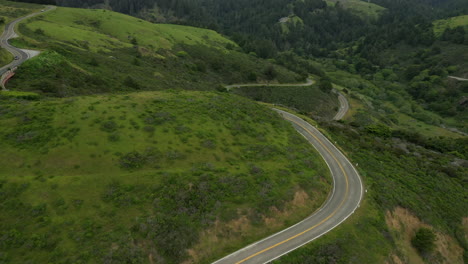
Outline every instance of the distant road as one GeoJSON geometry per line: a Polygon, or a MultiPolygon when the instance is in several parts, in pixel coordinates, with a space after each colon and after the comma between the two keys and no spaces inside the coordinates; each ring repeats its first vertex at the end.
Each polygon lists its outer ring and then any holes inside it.
{"type": "Polygon", "coordinates": [[[334,120],[341,120],[346,114],[349,110],[349,104],[347,99],[342,93],[338,92],[337,91],[339,101],[340,103],[340,107],[337,113],[333,119],[334,120]]]}
{"type": "Polygon", "coordinates": [[[448,76],[448,78],[450,78],[460,81],[468,81],[468,79],[463,78],[454,76],[448,76]]]}
{"type": "Polygon", "coordinates": [[[277,109],[272,109],[279,113],[283,118],[292,123],[296,130],[306,138],[318,151],[322,156],[329,167],[334,181],[334,185],[332,193],[322,207],[310,216],[297,224],[273,235],[237,251],[213,263],[214,264],[260,264],[269,262],[282,256],[325,234],[347,219],[359,206],[363,196],[363,187],[360,177],[355,169],[348,159],[322,134],[313,126],[296,116],[287,112],[277,109]]]}
{"type": "MultiPolygon", "coordinates": [[[[13,21],[6,25],[3,33],[0,37],[0,47],[5,49],[10,52],[13,56],[17,58],[17,59],[6,65],[0,68],[0,75],[2,75],[10,69],[17,67],[27,60],[35,54],[38,54],[33,51],[25,50],[17,48],[9,44],[9,40],[17,36],[14,30],[16,25],[20,22],[31,17],[44,13],[42,12],[37,12],[31,14],[24,17],[19,18],[13,21]]],[[[55,6],[49,6],[44,9],[44,12],[55,9],[55,6]]]]}
{"type": "Polygon", "coordinates": [[[228,85],[224,87],[228,90],[229,90],[233,88],[248,87],[260,87],[264,86],[283,87],[302,87],[314,85],[315,81],[309,78],[307,78],[306,81],[306,83],[292,84],[261,84],[257,83],[249,84],[238,84],[228,85]]]}
{"type": "MultiPolygon", "coordinates": [[[[280,87],[304,87],[314,85],[315,81],[309,78],[307,78],[306,83],[294,84],[260,84],[256,83],[252,84],[238,84],[228,85],[224,87],[228,90],[228,91],[234,88],[247,87],[261,87],[265,86],[280,87]]],[[[334,120],[340,120],[345,116],[349,109],[349,104],[345,96],[339,92],[338,91],[334,92],[337,93],[340,104],[340,106],[339,110],[333,119],[334,120]]]]}

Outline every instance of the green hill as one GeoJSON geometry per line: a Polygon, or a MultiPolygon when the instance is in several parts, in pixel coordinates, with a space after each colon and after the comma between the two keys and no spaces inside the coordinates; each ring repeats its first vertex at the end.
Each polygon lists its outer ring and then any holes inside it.
{"type": "MultiPolygon", "coordinates": [[[[125,15],[104,10],[59,8],[33,18],[19,26],[19,32],[24,36],[11,42],[18,46],[45,50],[39,57],[27,62],[18,70],[18,77],[9,83],[11,89],[41,92],[48,95],[63,96],[101,92],[135,90],[158,90],[170,88],[177,88],[203,90],[213,90],[224,83],[239,83],[264,79],[263,70],[272,63],[243,53],[237,45],[214,31],[186,26],[155,24],[125,15]]],[[[277,79],[281,82],[295,82],[305,78],[276,65],[277,79]]]]}
{"type": "Polygon", "coordinates": [[[343,7],[350,10],[353,13],[365,19],[371,19],[376,20],[380,15],[386,8],[383,7],[379,5],[372,3],[368,1],[356,0],[338,0],[340,1],[334,0],[328,0],[326,1],[328,5],[335,6],[337,2],[343,7]]]}
{"type": "Polygon", "coordinates": [[[451,28],[455,28],[459,26],[466,28],[464,29],[468,29],[468,15],[460,15],[462,16],[458,16],[445,19],[438,20],[433,22],[434,28],[434,32],[436,36],[441,36],[446,29],[451,28]]]}
{"type": "Polygon", "coordinates": [[[39,263],[128,263],[177,263],[188,258],[204,261],[219,257],[236,247],[247,244],[306,216],[324,201],[331,187],[327,166],[313,148],[289,124],[268,108],[237,96],[224,93],[170,91],[166,92],[144,92],[121,95],[78,97],[37,101],[20,101],[3,97],[0,104],[0,208],[0,260],[4,263],[22,263],[29,260],[39,263]],[[196,250],[197,255],[189,254],[187,250],[212,239],[208,233],[216,237],[216,245],[196,250]],[[216,230],[207,233],[203,230],[216,230]]]}

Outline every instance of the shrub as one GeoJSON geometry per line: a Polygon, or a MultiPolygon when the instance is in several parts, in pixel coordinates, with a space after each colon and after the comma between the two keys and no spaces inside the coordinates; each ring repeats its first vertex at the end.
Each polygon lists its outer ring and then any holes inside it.
{"type": "Polygon", "coordinates": [[[101,130],[105,131],[106,132],[110,132],[108,133],[115,132],[117,130],[118,126],[114,121],[110,120],[101,124],[101,130]]]}
{"type": "Polygon", "coordinates": [[[319,87],[323,92],[330,93],[333,88],[332,84],[328,78],[321,78],[319,82],[319,87]]]}
{"type": "Polygon", "coordinates": [[[141,88],[139,84],[137,83],[135,79],[130,76],[127,76],[125,80],[124,81],[124,85],[134,89],[138,89],[137,90],[141,88]]]}
{"type": "Polygon", "coordinates": [[[143,167],[146,162],[146,157],[138,152],[134,151],[135,152],[131,152],[124,155],[120,158],[120,165],[122,168],[129,169],[137,169],[143,167]]]}
{"type": "Polygon", "coordinates": [[[424,255],[429,254],[434,250],[436,237],[434,233],[431,229],[425,228],[420,228],[412,239],[411,241],[412,245],[416,248],[421,255],[424,255]]]}

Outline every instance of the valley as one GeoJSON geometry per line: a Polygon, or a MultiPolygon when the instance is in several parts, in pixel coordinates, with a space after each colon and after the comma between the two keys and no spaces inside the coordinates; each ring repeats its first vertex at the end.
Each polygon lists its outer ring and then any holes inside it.
{"type": "Polygon", "coordinates": [[[15,39],[3,38],[0,59],[2,69],[19,66],[0,94],[0,251],[0,263],[157,263],[465,263],[467,258],[466,183],[468,173],[467,42],[466,4],[459,0],[390,2],[299,0],[251,1],[183,0],[163,1],[146,0],[130,4],[128,0],[38,1],[42,5],[0,0],[0,26],[5,26],[5,36],[18,35],[15,39]],[[34,58],[21,50],[36,50],[34,58]],[[7,24],[23,17],[15,26],[7,24]]]}

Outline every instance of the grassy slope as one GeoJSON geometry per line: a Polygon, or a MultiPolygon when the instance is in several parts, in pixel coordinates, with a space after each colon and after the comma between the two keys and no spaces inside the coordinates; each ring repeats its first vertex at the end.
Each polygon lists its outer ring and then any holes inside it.
{"type": "MultiPolygon", "coordinates": [[[[365,19],[369,19],[376,20],[385,9],[385,8],[376,4],[360,0],[347,0],[343,1],[339,1],[341,5],[345,8],[349,9],[354,13],[359,16],[365,19]]],[[[334,0],[326,0],[327,4],[331,5],[335,5],[338,1],[334,0]]]]}
{"type": "MultiPolygon", "coordinates": [[[[468,96],[466,88],[466,83],[457,81],[447,78],[447,75],[464,76],[468,70],[468,46],[464,45],[441,41],[436,41],[434,46],[442,48],[440,54],[434,54],[425,59],[421,62],[423,55],[431,52],[428,48],[422,52],[417,48],[406,45],[400,45],[394,48],[382,52],[381,58],[394,63],[394,71],[400,73],[412,66],[425,63],[428,64],[437,65],[437,69],[442,69],[442,74],[435,74],[431,76],[431,73],[426,71],[420,73],[418,79],[426,81],[433,79],[437,79],[441,80],[437,85],[433,85],[429,93],[433,95],[434,100],[429,100],[428,104],[425,108],[434,109],[440,108],[437,105],[441,106],[440,102],[444,99],[446,100],[446,105],[442,105],[444,110],[452,108],[451,112],[445,111],[438,116],[433,116],[432,120],[438,119],[448,127],[457,127],[466,133],[468,130],[468,124],[466,121],[468,117],[468,111],[461,109],[454,111],[458,106],[461,98],[468,96]]],[[[404,110],[405,114],[415,117],[417,116],[408,111],[408,107],[401,104],[404,100],[397,100],[399,105],[395,104],[400,110],[404,110]]],[[[404,116],[402,119],[398,118],[399,120],[404,121],[408,119],[404,116]]]]}
{"type": "Polygon", "coordinates": [[[439,20],[433,22],[434,26],[434,32],[436,36],[441,36],[445,29],[449,28],[453,28],[459,26],[463,26],[466,30],[468,27],[468,15],[460,15],[462,16],[458,16],[445,19],[439,20]]]}
{"type": "Polygon", "coordinates": [[[186,26],[163,24],[155,24],[129,16],[109,11],[92,9],[88,10],[83,9],[63,8],[59,8],[58,12],[52,12],[46,15],[44,20],[36,20],[27,26],[32,30],[41,29],[45,31],[45,34],[54,39],[63,42],[71,42],[88,41],[89,51],[108,50],[124,47],[131,47],[130,38],[137,38],[138,44],[146,47],[153,46],[155,50],[162,48],[165,49],[171,49],[174,45],[183,43],[209,45],[224,50],[227,43],[235,44],[214,31],[186,26]]]}
{"type": "Polygon", "coordinates": [[[31,4],[27,3],[15,2],[10,1],[0,0],[0,17],[1,17],[5,18],[6,22],[7,23],[14,19],[42,9],[44,7],[41,5],[31,4]]]}
{"type": "Polygon", "coordinates": [[[82,97],[36,101],[20,101],[3,98],[0,107],[0,204],[0,260],[7,263],[18,263],[33,259],[39,263],[100,263],[104,261],[122,262],[126,261],[168,263],[179,262],[187,257],[186,250],[208,239],[201,230],[213,229],[218,242],[213,246],[198,249],[197,254],[208,260],[227,253],[233,248],[266,235],[304,217],[323,202],[330,188],[330,177],[326,166],[315,151],[290,125],[269,109],[234,95],[202,92],[142,92],[137,94],[82,97]],[[234,230],[214,228],[241,218],[249,228],[241,236],[231,235],[234,230]],[[288,212],[273,226],[265,226],[264,217],[275,217],[279,211],[288,212]],[[305,199],[302,205],[292,202],[299,193],[305,199]]]}
{"type": "MultiPolygon", "coordinates": [[[[16,45],[49,51],[28,62],[19,70],[17,78],[13,79],[10,84],[11,89],[40,91],[47,94],[62,96],[100,92],[143,89],[149,90],[175,88],[206,90],[216,88],[222,83],[235,83],[246,82],[253,73],[261,79],[263,70],[271,63],[240,52],[237,46],[214,31],[183,26],[154,24],[121,14],[103,10],[94,10],[60,8],[56,10],[34,18],[19,27],[19,31],[26,36],[13,42],[16,45]],[[135,81],[128,81],[128,75],[135,81]]],[[[294,82],[300,79],[298,75],[277,66],[278,81],[287,82],[294,82]]]]}
{"type": "MultiPolygon", "coordinates": [[[[43,7],[41,6],[32,4],[13,2],[2,0],[0,0],[0,18],[4,18],[5,22],[4,24],[0,24],[0,29],[3,33],[4,25],[14,19],[39,10],[43,7]]],[[[12,61],[13,59],[12,55],[4,49],[0,48],[0,65],[4,65],[12,61]]]]}

